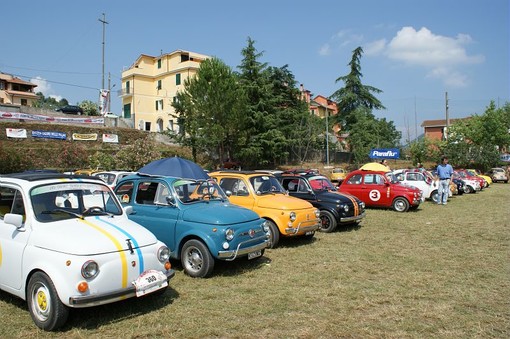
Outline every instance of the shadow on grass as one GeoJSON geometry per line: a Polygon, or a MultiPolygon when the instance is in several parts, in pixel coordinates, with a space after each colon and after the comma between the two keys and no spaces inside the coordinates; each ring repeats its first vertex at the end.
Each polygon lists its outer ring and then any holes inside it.
{"type": "MultiPolygon", "coordinates": [[[[158,292],[139,298],[135,297],[120,301],[103,305],[81,308],[70,308],[69,318],[63,327],[55,331],[55,333],[64,333],[76,329],[96,329],[107,324],[118,322],[160,309],[172,303],[180,295],[170,286],[162,292],[158,292]]],[[[0,290],[0,300],[10,304],[26,312],[30,318],[27,304],[25,301],[6,292],[0,290]]],[[[172,279],[168,284],[172,285],[172,279]]]]}
{"type": "Polygon", "coordinates": [[[126,319],[135,318],[135,317],[153,312],[172,304],[179,296],[178,292],[171,287],[172,281],[170,279],[169,286],[162,292],[158,292],[138,298],[136,297],[113,303],[91,307],[75,309],[71,309],[68,321],[58,332],[64,332],[75,329],[82,329],[93,330],[105,325],[115,323],[121,322],[126,319]]]}

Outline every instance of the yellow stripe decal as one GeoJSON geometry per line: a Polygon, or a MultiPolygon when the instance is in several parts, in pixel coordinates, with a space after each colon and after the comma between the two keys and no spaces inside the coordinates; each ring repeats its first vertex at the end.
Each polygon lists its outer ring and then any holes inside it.
{"type": "Polygon", "coordinates": [[[121,259],[122,269],[122,287],[125,288],[127,287],[127,259],[124,251],[123,250],[122,246],[118,240],[113,236],[109,233],[100,227],[86,220],[78,220],[95,229],[104,235],[112,241],[117,249],[118,249],[121,259]]]}

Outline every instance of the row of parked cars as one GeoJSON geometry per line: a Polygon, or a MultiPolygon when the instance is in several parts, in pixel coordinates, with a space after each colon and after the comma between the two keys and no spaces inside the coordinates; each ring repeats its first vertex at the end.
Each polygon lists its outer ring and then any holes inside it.
{"type": "Polygon", "coordinates": [[[365,219],[365,206],[383,206],[382,202],[398,211],[417,208],[424,198],[422,190],[400,183],[397,178],[411,173],[426,175],[422,171],[394,173],[358,170],[349,173],[338,188],[325,176],[315,171],[294,170],[285,172],[263,171],[217,171],[209,173],[205,180],[125,171],[59,173],[38,171],[0,175],[0,289],[26,300],[33,320],[38,327],[47,330],[57,329],[66,322],[70,309],[109,303],[128,298],[163,292],[175,274],[171,261],[179,261],[186,275],[199,278],[211,276],[217,260],[231,261],[246,258],[250,260],[262,257],[266,248],[276,248],[282,238],[313,237],[316,231],[332,232],[339,226],[356,225],[365,219]]]}

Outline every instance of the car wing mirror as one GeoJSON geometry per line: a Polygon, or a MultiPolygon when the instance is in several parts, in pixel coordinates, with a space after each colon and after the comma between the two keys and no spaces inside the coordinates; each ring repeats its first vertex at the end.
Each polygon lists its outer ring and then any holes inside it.
{"type": "Polygon", "coordinates": [[[23,232],[25,231],[25,228],[23,226],[23,216],[19,214],[7,213],[4,217],[4,221],[7,225],[8,224],[12,225],[16,227],[18,231],[23,232]]]}
{"type": "Polygon", "coordinates": [[[123,207],[124,213],[127,213],[125,214],[129,215],[133,214],[133,210],[134,211],[132,206],[125,206],[123,207]]]}
{"type": "Polygon", "coordinates": [[[227,196],[228,197],[232,196],[232,191],[228,190],[226,190],[225,193],[227,196]]]}
{"type": "Polygon", "coordinates": [[[174,197],[170,195],[169,195],[165,197],[166,202],[171,206],[175,206],[176,205],[176,201],[174,197]]]}

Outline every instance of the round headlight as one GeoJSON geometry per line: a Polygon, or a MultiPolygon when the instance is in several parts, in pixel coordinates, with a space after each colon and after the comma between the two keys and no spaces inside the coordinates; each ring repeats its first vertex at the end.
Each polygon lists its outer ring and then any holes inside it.
{"type": "Polygon", "coordinates": [[[99,269],[98,265],[95,261],[89,260],[82,265],[81,272],[82,277],[86,279],[91,279],[98,275],[99,271],[99,269]]]}
{"type": "Polygon", "coordinates": [[[267,222],[268,221],[264,221],[262,224],[263,231],[266,233],[268,233],[270,231],[269,226],[267,222]]]}
{"type": "Polygon", "coordinates": [[[315,213],[316,218],[319,218],[320,216],[320,211],[321,210],[317,209],[316,208],[315,213]]]}
{"type": "Polygon", "coordinates": [[[289,215],[290,221],[292,221],[292,222],[296,220],[296,213],[292,211],[289,215]]]}
{"type": "Polygon", "coordinates": [[[230,229],[227,229],[225,233],[225,237],[227,241],[231,241],[234,237],[234,230],[230,229]]]}
{"type": "Polygon", "coordinates": [[[343,208],[345,212],[348,212],[349,211],[349,207],[346,203],[343,208]]]}
{"type": "Polygon", "coordinates": [[[157,256],[159,261],[163,263],[169,260],[170,256],[170,252],[171,253],[168,247],[164,246],[163,246],[158,249],[158,251],[157,256]]]}

